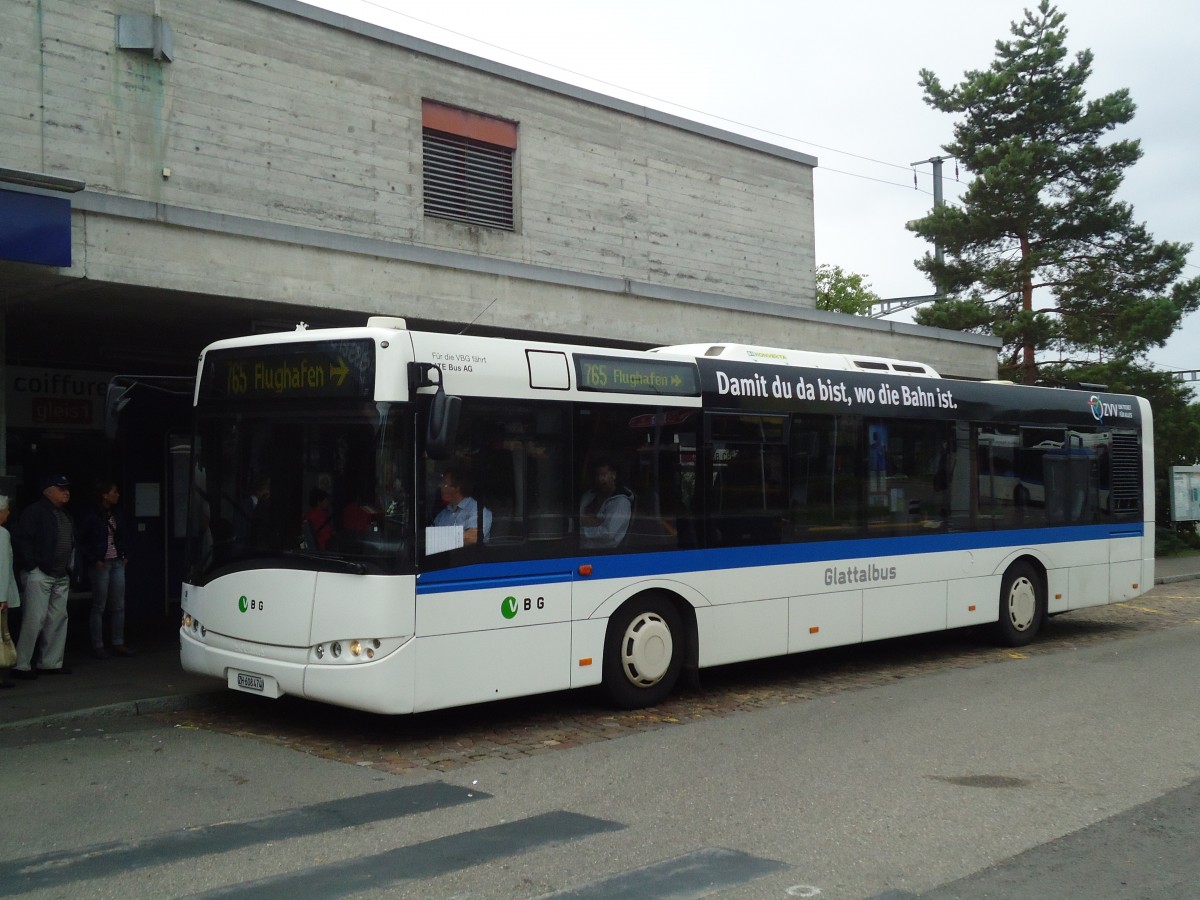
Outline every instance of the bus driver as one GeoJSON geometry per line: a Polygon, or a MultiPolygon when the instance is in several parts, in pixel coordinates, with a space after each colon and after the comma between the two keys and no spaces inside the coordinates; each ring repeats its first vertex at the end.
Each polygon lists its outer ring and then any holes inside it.
{"type": "MultiPolygon", "coordinates": [[[[470,485],[461,471],[455,468],[447,468],[443,474],[439,485],[441,500],[446,506],[435,515],[433,526],[445,526],[456,525],[464,527],[463,544],[469,545],[478,543],[478,502],[470,495],[470,485]]],[[[486,543],[490,539],[492,524],[492,512],[485,506],[482,510],[483,526],[483,539],[486,543]]]]}

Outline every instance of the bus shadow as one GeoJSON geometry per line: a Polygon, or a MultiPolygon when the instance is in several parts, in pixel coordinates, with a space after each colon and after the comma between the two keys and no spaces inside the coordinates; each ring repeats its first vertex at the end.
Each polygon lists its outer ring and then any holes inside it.
{"type": "Polygon", "coordinates": [[[522,757],[620,737],[634,732],[882,685],[952,667],[972,667],[1071,649],[1083,644],[1119,639],[1137,630],[1132,623],[1068,616],[1048,621],[1036,642],[1021,648],[997,647],[984,629],[968,629],[894,639],[711,668],[699,673],[699,685],[683,685],[663,704],[642,710],[619,710],[607,705],[599,688],[560,692],[405,716],[385,716],[289,697],[266,703],[260,698],[231,692],[219,695],[214,705],[188,715],[198,725],[239,735],[255,737],[333,759],[377,765],[388,770],[446,770],[486,759],[522,757]]]}

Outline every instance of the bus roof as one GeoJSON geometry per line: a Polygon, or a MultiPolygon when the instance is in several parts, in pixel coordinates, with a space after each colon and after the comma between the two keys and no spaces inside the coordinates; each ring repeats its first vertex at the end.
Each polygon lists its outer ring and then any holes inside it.
{"type": "Polygon", "coordinates": [[[708,343],[680,345],[655,348],[649,352],[701,358],[718,358],[765,364],[786,365],[829,370],[900,374],[912,377],[941,377],[931,366],[919,362],[855,354],[843,354],[756,346],[733,343],[708,343]]]}

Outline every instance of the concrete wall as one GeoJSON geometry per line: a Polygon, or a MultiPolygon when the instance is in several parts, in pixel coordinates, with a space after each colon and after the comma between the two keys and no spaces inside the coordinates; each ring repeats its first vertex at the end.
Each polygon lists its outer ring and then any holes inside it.
{"type": "Polygon", "coordinates": [[[577,89],[286,0],[8,0],[0,5],[0,166],[86,181],[87,190],[75,196],[73,274],[95,282],[469,322],[493,301],[481,324],[660,344],[712,340],[849,350],[921,359],[954,374],[988,378],[996,372],[993,346],[983,339],[815,312],[812,157],[577,89]],[[421,102],[425,97],[518,122],[517,229],[509,232],[424,218],[422,206],[421,102]],[[116,15],[159,13],[174,32],[173,62],[115,47],[116,15]]]}
{"type": "Polygon", "coordinates": [[[280,223],[677,286],[695,286],[810,306],[813,300],[812,166],[728,144],[240,0],[159,0],[157,7],[174,32],[174,62],[157,62],[144,53],[114,48],[114,17],[156,4],[99,0],[7,0],[0,15],[0,31],[9,35],[17,52],[6,56],[1,153],[12,168],[31,168],[84,180],[93,191],[280,223]],[[423,218],[421,182],[421,99],[432,98],[519,122],[519,227],[514,233],[423,218]]]}

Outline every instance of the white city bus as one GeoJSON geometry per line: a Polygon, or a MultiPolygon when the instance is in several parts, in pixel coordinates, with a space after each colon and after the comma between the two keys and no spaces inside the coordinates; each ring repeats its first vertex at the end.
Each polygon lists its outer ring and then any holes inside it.
{"type": "Polygon", "coordinates": [[[1153,583],[1152,411],[1143,399],[1123,395],[943,379],[925,365],[874,358],[717,344],[638,351],[408,331],[402,319],[375,317],[363,328],[310,330],[221,341],[205,349],[198,367],[188,582],[183,586],[182,663],[186,670],[222,679],[233,689],[275,698],[287,694],[382,713],[408,713],[592,685],[626,708],[654,704],[666,698],[682,674],[716,665],[944,629],[987,625],[1010,646],[1031,641],[1046,616],[1136,597],[1153,583]],[[595,528],[598,506],[586,497],[600,465],[617,476],[608,527],[595,528]],[[445,483],[472,497],[454,525],[436,520],[445,483]],[[996,491],[998,447],[1013,482],[996,491]],[[1039,490],[1014,490],[1023,478],[1039,490]]]}

